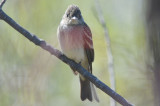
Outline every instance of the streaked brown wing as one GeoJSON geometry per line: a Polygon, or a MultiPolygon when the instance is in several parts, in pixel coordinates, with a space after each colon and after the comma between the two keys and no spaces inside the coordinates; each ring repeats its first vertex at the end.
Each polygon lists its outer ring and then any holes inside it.
{"type": "Polygon", "coordinates": [[[85,22],[84,31],[84,37],[83,35],[84,41],[84,46],[85,50],[88,60],[91,72],[92,74],[92,63],[94,60],[94,51],[92,38],[92,34],[90,29],[86,23],[85,22]]]}

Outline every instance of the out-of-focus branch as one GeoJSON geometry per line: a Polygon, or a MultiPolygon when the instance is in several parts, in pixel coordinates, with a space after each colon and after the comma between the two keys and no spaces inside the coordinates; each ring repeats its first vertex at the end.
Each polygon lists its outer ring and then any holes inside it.
{"type": "MultiPolygon", "coordinates": [[[[111,48],[110,39],[107,28],[106,23],[104,19],[100,5],[98,1],[99,0],[95,0],[95,5],[99,21],[99,22],[103,28],[104,30],[106,41],[107,50],[106,51],[108,59],[108,67],[109,75],[110,79],[111,87],[113,90],[116,90],[116,83],[115,79],[114,64],[113,57],[111,48]]],[[[116,106],[116,102],[111,98],[110,102],[110,106],[116,106]]]]}
{"type": "Polygon", "coordinates": [[[35,35],[31,33],[22,27],[18,24],[11,18],[2,10],[2,7],[5,1],[3,2],[2,2],[0,6],[1,6],[0,9],[0,19],[4,20],[7,23],[15,29],[36,45],[39,46],[50,53],[58,58],[65,63],[69,65],[74,69],[76,70],[86,78],[92,82],[97,87],[107,94],[109,95],[118,102],[124,106],[133,106],[128,102],[121,96],[114,91],[102,82],[97,78],[90,73],[86,70],[79,64],[70,59],[64,55],[58,50],[54,48],[50,45],[45,42],[45,41],[40,39],[35,35]]]}
{"type": "Polygon", "coordinates": [[[149,8],[147,12],[148,13],[147,15],[147,19],[146,24],[147,22],[147,27],[148,35],[147,33],[148,47],[148,58],[151,60],[147,61],[151,68],[153,72],[154,78],[153,86],[154,88],[154,100],[155,106],[160,106],[160,0],[148,0],[148,6],[149,8]]]}

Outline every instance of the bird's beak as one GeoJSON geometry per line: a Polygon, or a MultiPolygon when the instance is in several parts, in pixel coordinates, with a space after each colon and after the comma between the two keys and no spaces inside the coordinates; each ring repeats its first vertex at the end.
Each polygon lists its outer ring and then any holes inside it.
{"type": "Polygon", "coordinates": [[[70,22],[73,24],[78,24],[78,18],[74,16],[74,17],[71,18],[70,22]]]}
{"type": "Polygon", "coordinates": [[[78,18],[74,16],[75,17],[70,18],[73,20],[78,20],[78,18]]]}

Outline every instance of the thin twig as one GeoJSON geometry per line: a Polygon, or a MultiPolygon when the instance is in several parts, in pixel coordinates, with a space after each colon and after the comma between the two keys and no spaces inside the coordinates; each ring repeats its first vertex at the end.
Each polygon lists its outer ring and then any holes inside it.
{"type": "Polygon", "coordinates": [[[39,46],[50,53],[58,58],[65,63],[69,65],[74,69],[76,70],[95,85],[96,86],[104,92],[109,95],[118,102],[124,106],[133,106],[128,102],[121,96],[114,91],[102,82],[97,78],[90,73],[81,66],[81,65],[70,59],[64,55],[61,53],[63,52],[61,52],[45,42],[44,40],[39,39],[36,35],[32,34],[28,31],[22,27],[18,24],[11,18],[5,13],[4,13],[2,9],[0,7],[0,19],[4,20],[7,23],[11,26],[16,30],[19,32],[32,42],[38,46],[39,46]]]}
{"type": "MultiPolygon", "coordinates": [[[[95,5],[99,21],[104,30],[106,40],[106,44],[107,48],[106,51],[108,59],[108,69],[110,78],[111,88],[114,90],[116,90],[116,83],[115,79],[114,64],[113,57],[111,48],[110,39],[107,28],[105,20],[102,13],[101,7],[98,1],[99,0],[95,0],[95,5]]],[[[110,106],[116,106],[116,102],[111,98],[110,102],[110,106]]]]}

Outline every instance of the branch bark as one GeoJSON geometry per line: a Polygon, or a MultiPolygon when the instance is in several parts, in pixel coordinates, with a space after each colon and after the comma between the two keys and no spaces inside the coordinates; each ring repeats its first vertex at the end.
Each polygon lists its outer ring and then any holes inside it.
{"type": "MultiPolygon", "coordinates": [[[[99,22],[103,28],[104,29],[104,33],[106,41],[106,45],[107,47],[106,52],[108,59],[108,69],[110,81],[111,87],[115,92],[116,90],[116,86],[115,75],[114,66],[114,62],[112,53],[110,39],[107,28],[105,20],[103,16],[101,8],[99,3],[98,0],[95,0],[95,5],[99,21],[99,22]]],[[[110,106],[116,106],[116,104],[115,100],[111,98],[110,101],[110,106]]]]}
{"type": "Polygon", "coordinates": [[[2,3],[1,1],[0,5],[1,10],[3,6],[6,1],[7,0],[2,0],[2,3]]]}
{"type": "Polygon", "coordinates": [[[40,39],[35,35],[31,33],[22,27],[18,24],[11,18],[2,10],[2,7],[6,0],[3,0],[0,5],[0,19],[4,20],[7,23],[20,33],[36,45],[41,47],[43,49],[47,51],[58,58],[59,59],[70,66],[76,70],[86,78],[92,82],[96,87],[100,89],[104,92],[110,96],[118,102],[124,106],[132,106],[132,104],[131,104],[121,96],[114,91],[106,85],[101,81],[86,70],[79,64],[65,56],[62,52],[56,49],[44,41],[45,40],[40,39]]]}

